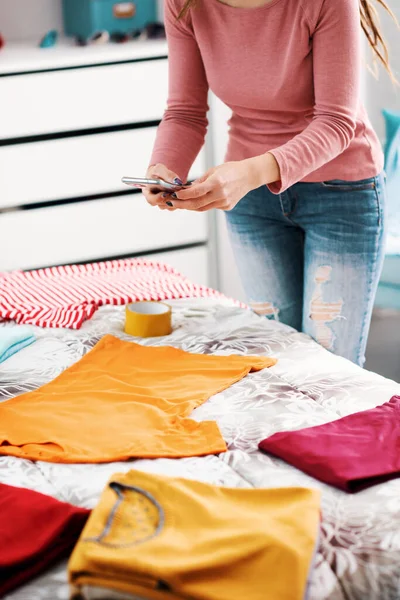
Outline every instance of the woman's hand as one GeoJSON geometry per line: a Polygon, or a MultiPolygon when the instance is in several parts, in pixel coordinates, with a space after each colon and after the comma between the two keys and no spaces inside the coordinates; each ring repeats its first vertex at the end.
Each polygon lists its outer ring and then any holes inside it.
{"type": "MultiPolygon", "coordinates": [[[[158,192],[152,186],[146,186],[143,190],[143,194],[150,205],[157,206],[162,210],[168,210],[172,211],[176,209],[167,203],[171,203],[171,192],[165,191],[158,192]]],[[[180,184],[182,183],[174,172],[167,169],[167,167],[161,164],[157,164],[150,167],[147,171],[146,178],[153,179],[160,179],[172,183],[180,184]]]]}
{"type": "Polygon", "coordinates": [[[273,155],[268,153],[257,157],[235,162],[229,162],[210,170],[203,176],[194,182],[190,188],[177,192],[171,199],[173,207],[201,212],[217,208],[226,211],[232,210],[241,199],[250,191],[270,182],[280,180],[279,167],[273,155]]]}

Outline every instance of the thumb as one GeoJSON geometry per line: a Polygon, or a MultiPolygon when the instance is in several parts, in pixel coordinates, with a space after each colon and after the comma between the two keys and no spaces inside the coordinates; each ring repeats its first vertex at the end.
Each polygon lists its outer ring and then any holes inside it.
{"type": "Polygon", "coordinates": [[[151,172],[151,176],[157,179],[161,179],[167,182],[174,183],[176,179],[180,181],[180,180],[177,174],[170,170],[164,165],[158,164],[153,167],[150,171],[151,172]]]}
{"type": "Polygon", "coordinates": [[[216,168],[214,167],[212,168],[211,168],[204,174],[200,177],[195,180],[192,184],[193,186],[204,182],[215,172],[216,168]]]}

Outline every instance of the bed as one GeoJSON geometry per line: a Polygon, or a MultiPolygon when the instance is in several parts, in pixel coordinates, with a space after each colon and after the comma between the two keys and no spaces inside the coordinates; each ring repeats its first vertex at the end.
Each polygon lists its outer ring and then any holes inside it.
{"type": "MultiPolygon", "coordinates": [[[[35,463],[10,457],[0,457],[0,482],[33,489],[83,507],[93,508],[110,474],[136,468],[149,472],[191,478],[217,485],[233,487],[264,487],[311,486],[322,490],[322,520],[320,540],[311,582],[310,600],[399,600],[400,593],[400,478],[353,495],[348,495],[315,480],[276,458],[260,453],[257,448],[258,441],[275,432],[325,423],[351,413],[371,408],[388,401],[392,395],[400,393],[400,385],[359,368],[345,360],[331,355],[306,336],[278,323],[261,318],[229,301],[202,298],[172,301],[174,324],[174,333],[166,339],[148,339],[142,343],[154,345],[167,344],[200,353],[271,355],[279,359],[275,367],[250,375],[227,390],[214,396],[192,415],[197,420],[216,420],[228,444],[228,451],[222,455],[177,460],[161,459],[97,465],[61,465],[42,462],[35,463]]],[[[56,377],[61,371],[84,355],[105,333],[112,333],[129,340],[123,332],[124,308],[107,306],[100,309],[79,331],[37,329],[38,341],[0,365],[0,402],[35,388],[56,377]]],[[[7,600],[67,600],[69,594],[65,562],[7,596],[7,600]]]]}

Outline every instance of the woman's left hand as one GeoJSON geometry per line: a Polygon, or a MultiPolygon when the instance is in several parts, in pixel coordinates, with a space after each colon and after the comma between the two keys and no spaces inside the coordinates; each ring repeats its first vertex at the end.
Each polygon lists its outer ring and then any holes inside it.
{"type": "Polygon", "coordinates": [[[201,212],[213,209],[218,209],[226,211],[232,210],[241,199],[250,191],[272,181],[279,179],[279,168],[272,154],[267,154],[257,157],[235,162],[229,162],[210,170],[203,176],[194,182],[190,188],[177,192],[176,197],[171,199],[174,208],[190,210],[201,212]]]}

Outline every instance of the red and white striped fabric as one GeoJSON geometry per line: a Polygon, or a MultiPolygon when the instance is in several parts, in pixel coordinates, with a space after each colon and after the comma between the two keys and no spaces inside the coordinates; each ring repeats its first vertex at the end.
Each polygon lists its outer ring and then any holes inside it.
{"type": "Polygon", "coordinates": [[[7,320],[44,327],[79,329],[84,321],[90,318],[100,305],[121,305],[136,301],[151,300],[157,301],[189,297],[206,297],[223,298],[222,294],[204,286],[195,284],[169,266],[163,264],[142,259],[123,259],[89,264],[54,267],[25,272],[0,273],[0,320],[7,320]]]}

